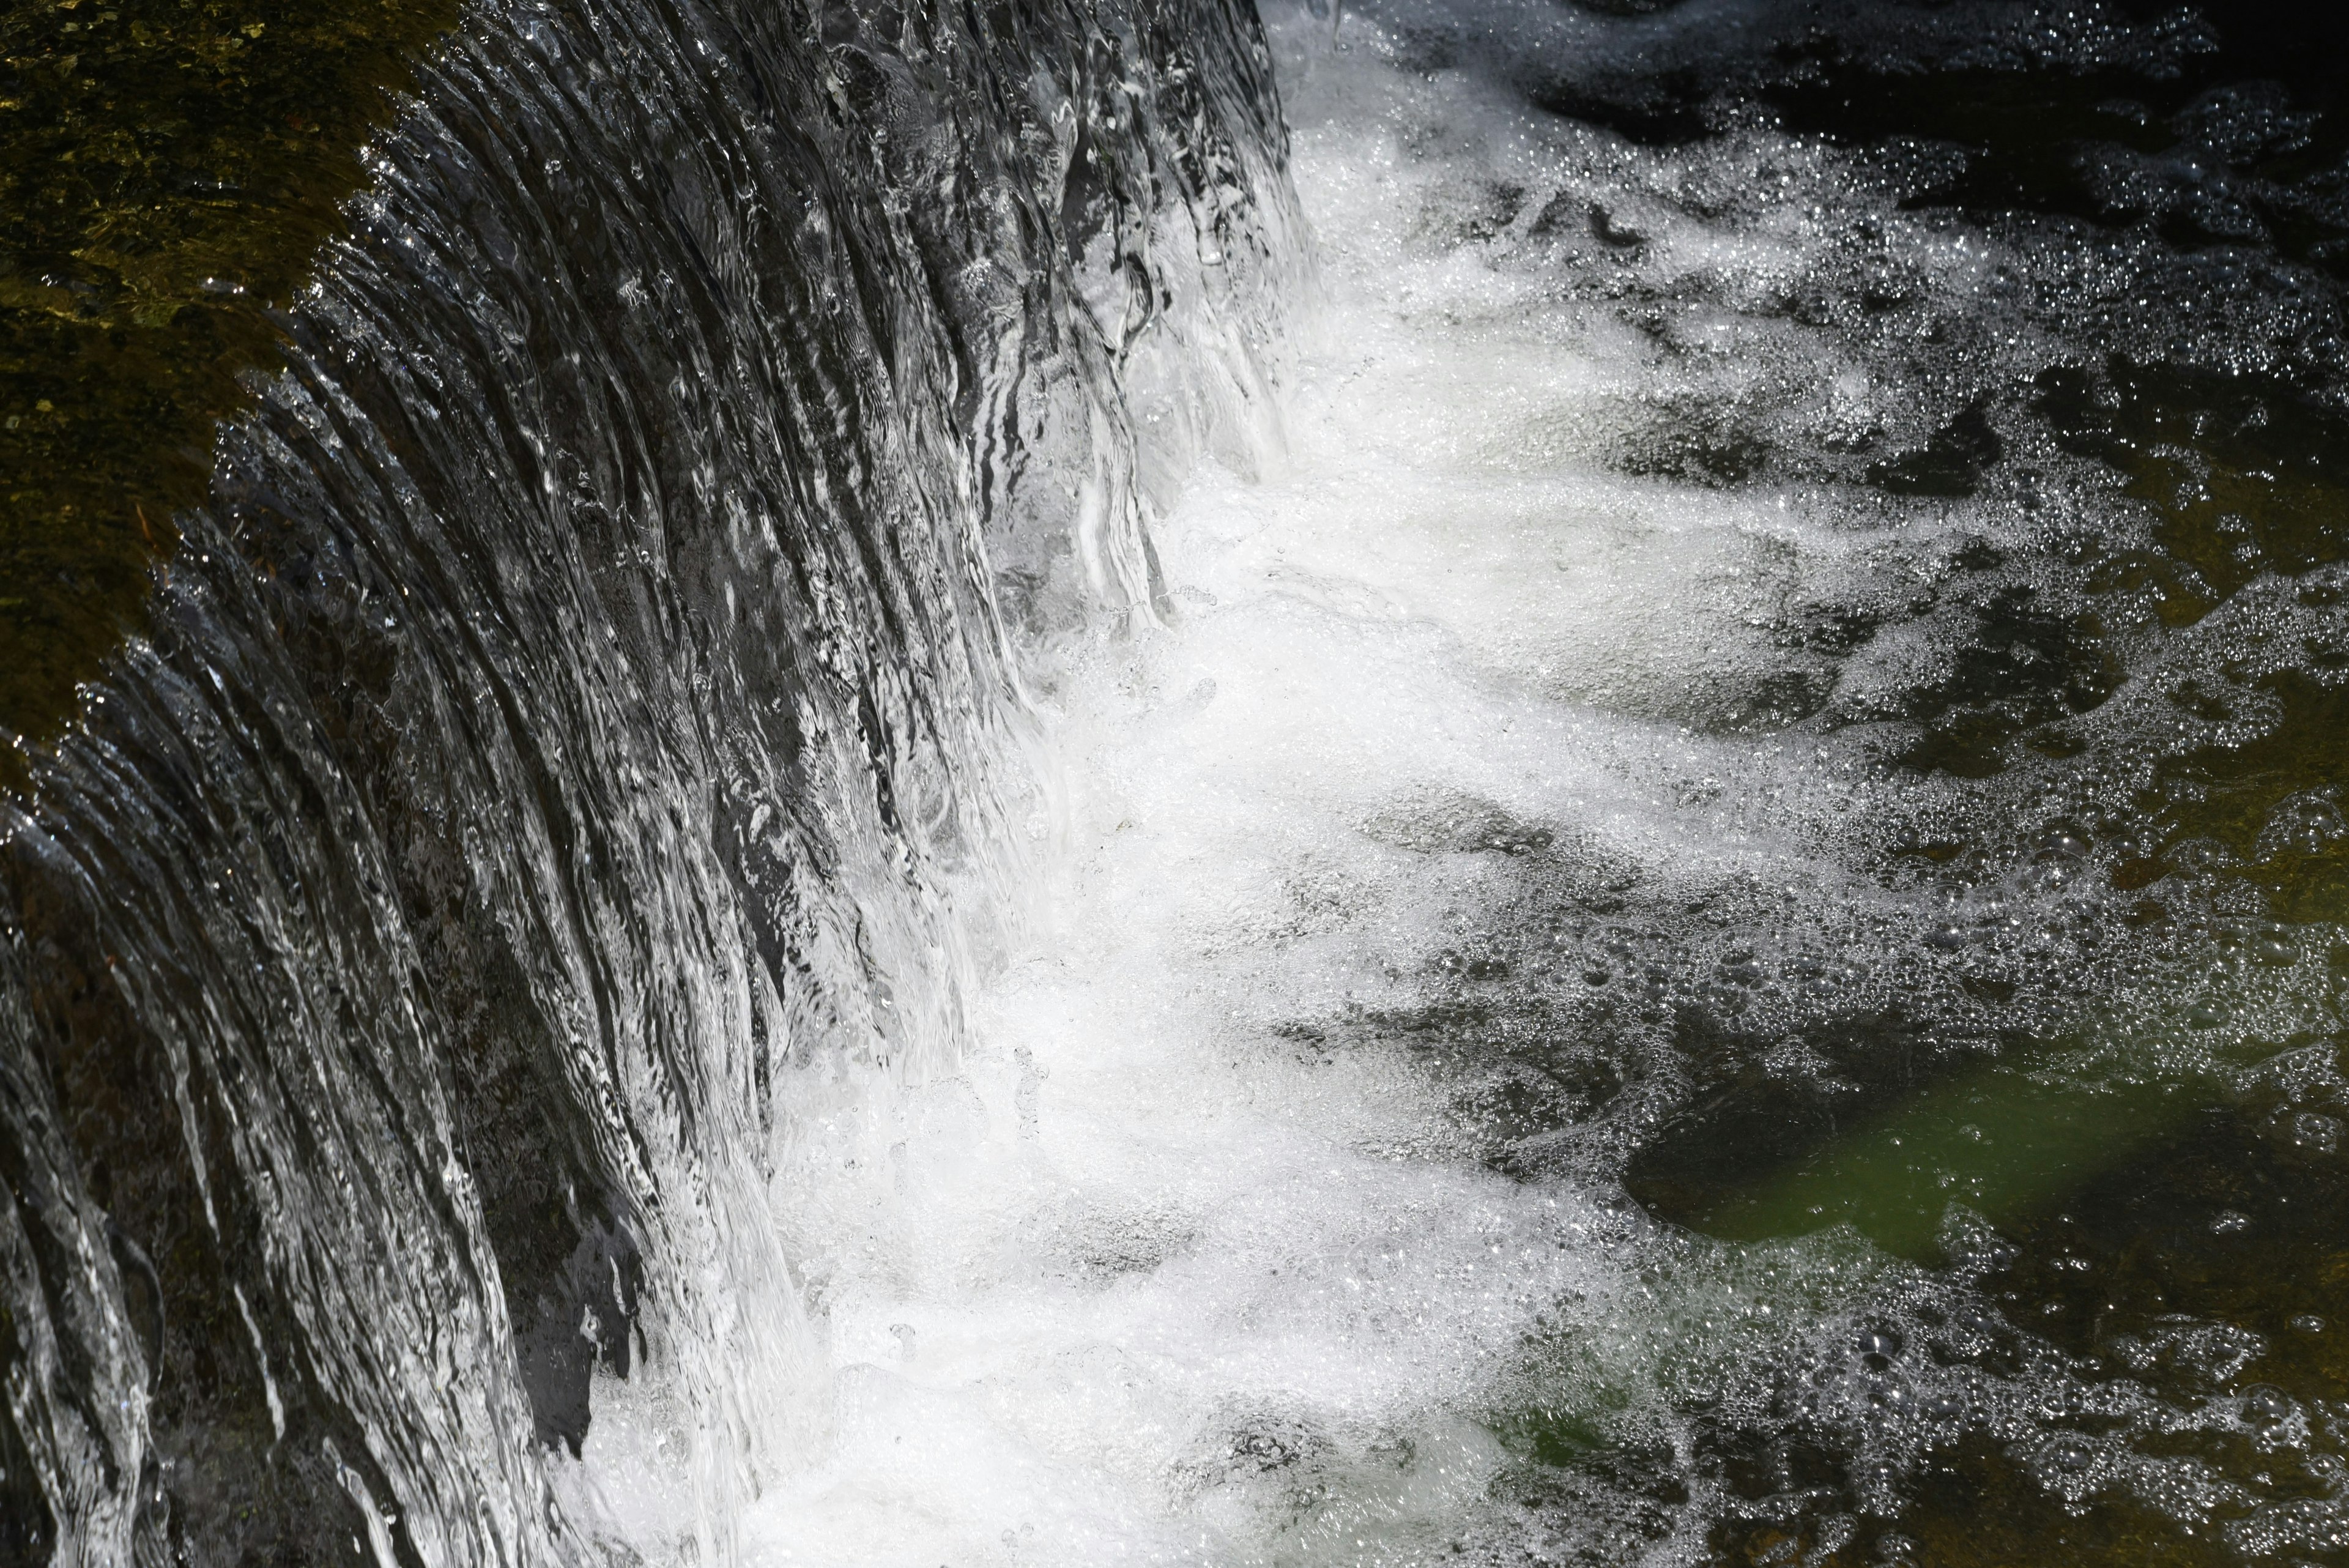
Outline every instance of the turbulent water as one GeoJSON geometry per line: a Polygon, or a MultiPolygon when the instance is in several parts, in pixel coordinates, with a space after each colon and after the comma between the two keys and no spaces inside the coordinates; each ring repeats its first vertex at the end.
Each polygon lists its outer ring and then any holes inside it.
{"type": "Polygon", "coordinates": [[[2209,20],[2090,7],[1394,0],[1342,12],[1152,4],[665,8],[489,8],[439,59],[295,325],[295,367],[223,440],[218,497],[160,584],[155,642],[129,649],[14,823],[8,847],[6,1350],[0,1551],[28,1561],[885,1563],[2323,1563],[2349,1552],[2342,1024],[2349,428],[2338,276],[2349,261],[2349,147],[2306,90],[2249,75],[2209,20]]]}
{"type": "Polygon", "coordinates": [[[964,984],[1005,868],[1023,711],[1009,638],[1152,599],[1136,408],[1177,423],[1206,398],[1245,410],[1285,241],[1278,130],[1253,16],[1214,5],[647,5],[486,6],[432,61],[403,124],[370,152],[375,183],[289,323],[292,367],[223,437],[215,494],[159,584],[153,639],[128,649],[8,827],[5,1004],[8,1424],[0,1428],[0,1531],[12,1561],[525,1563],[585,1560],[590,1522],[562,1499],[554,1459],[590,1429],[592,1369],[659,1376],[678,1401],[694,1551],[722,1559],[758,1482],[816,1439],[823,1362],[777,1218],[793,1208],[786,1154],[826,1112],[953,1060],[964,984]]]}

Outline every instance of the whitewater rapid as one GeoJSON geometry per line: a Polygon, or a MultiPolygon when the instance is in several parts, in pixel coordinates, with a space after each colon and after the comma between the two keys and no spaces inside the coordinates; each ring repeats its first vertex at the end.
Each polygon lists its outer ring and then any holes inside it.
{"type": "MultiPolygon", "coordinates": [[[[1526,851],[1562,835],[1698,885],[1746,877],[1816,898],[1822,873],[1790,833],[1677,809],[1685,779],[1740,770],[1764,820],[1777,759],[1619,711],[1591,695],[1736,678],[1745,572],[1764,572],[1794,528],[1779,504],[1667,491],[1610,472],[1588,439],[1646,371],[1531,279],[1497,273],[1442,217],[1498,161],[1558,158],[1506,102],[1439,96],[1372,47],[1333,50],[1322,22],[1277,17],[1298,187],[1318,243],[1319,285],[1284,397],[1283,431],[1193,472],[1152,533],[1169,591],[1152,624],[1103,627],[1052,648],[1030,680],[1043,737],[1029,900],[951,1072],[802,1118],[774,1191],[823,1372],[803,1412],[808,1443],[740,1521],[744,1563],[881,1565],[1419,1562],[1475,1542],[1539,1540],[1554,1526],[1495,1502],[1495,1480],[1514,1463],[1492,1417],[1527,1397],[1527,1345],[1566,1329],[1588,1335],[1609,1417],[1669,1444],[1676,1315],[1720,1310],[1701,1355],[1735,1359],[1723,1335],[1777,1336],[1768,1292],[1708,1279],[1660,1305],[1657,1274],[1677,1253],[1620,1195],[1603,1148],[1527,1181],[1496,1168],[1441,1064],[1405,1042],[1335,1041],[1332,1029],[1426,1006],[1425,967],[1469,963],[1526,851]],[[1456,142],[1433,158],[1411,139],[1429,120],[1456,142]]],[[[606,1533],[648,1550],[691,1537],[691,1504],[659,1457],[669,1441],[658,1390],[602,1378],[578,1485],[606,1533]]]]}
{"type": "MultiPolygon", "coordinates": [[[[745,1563],[932,1568],[988,1564],[1700,1562],[1731,1516],[1773,1541],[1905,1556],[1904,1487],[1960,1440],[1997,1447],[2061,1508],[2128,1492],[2193,1532],[2235,1505],[2190,1445],[2296,1442],[2312,1428],[2237,1400],[2234,1374],[2154,1392],[2009,1320],[1979,1282],[2014,1262],[1951,1167],[1930,1269],[1819,1217],[1810,1236],[1733,1243],[1650,1217],[1626,1176],[1664,1137],[1701,1170],[1706,1113],[1774,1095],[1822,1120],[1973,1069],[2037,1029],[2131,1078],[2221,1049],[2169,1023],[2211,983],[2081,867],[2087,831],[2149,775],[2142,734],[2186,735],[2136,672],[2205,670],[2243,635],[2234,609],[2172,635],[2143,600],[2086,602],[2063,576],[2064,515],[2119,546],[2142,526],[2103,472],[2054,449],[1998,392],[2085,352],[2070,324],[2141,287],[2079,231],[2002,233],[1903,207],[1924,152],[1859,156],[1765,123],[1656,146],[1541,109],[1463,44],[1487,13],[1520,57],[1739,58],[1702,6],[1652,26],[1497,2],[1371,17],[1268,16],[1316,266],[1273,421],[1242,421],[1164,486],[1148,524],[1164,588],[1151,616],[1032,640],[1022,673],[1035,738],[1020,906],[988,952],[960,1053],[903,1083],[799,1082],[770,1201],[805,1313],[805,1377],[771,1400],[793,1438],[738,1521],[745,1563]],[[1961,721],[1974,700],[2023,714],[1971,758],[1961,721]]],[[[605,1379],[570,1496],[601,1538],[660,1559],[698,1528],[658,1379],[605,1379]]],[[[2276,961],[2225,977],[2226,1027],[2281,1038],[2317,1023],[2313,950],[2275,938],[2276,961]]],[[[2033,33],[2002,10],[2020,47],[2160,51],[2171,35],[2033,33]]],[[[2181,874],[2164,896],[2234,919],[2224,887],[2181,874]]],[[[1955,1137],[2006,1136],[1984,1095],[1955,1137]]]]}
{"type": "Polygon", "coordinates": [[[906,6],[891,0],[535,0],[471,7],[359,158],[366,183],[284,317],[285,359],[219,431],[209,502],[171,519],[143,625],[93,670],[0,819],[0,1562],[957,1568],[1043,1564],[2269,1563],[2349,1552],[2349,1342],[2337,1317],[2349,1191],[2349,140],[2307,33],[2096,0],[1094,0],[906,6]]]}

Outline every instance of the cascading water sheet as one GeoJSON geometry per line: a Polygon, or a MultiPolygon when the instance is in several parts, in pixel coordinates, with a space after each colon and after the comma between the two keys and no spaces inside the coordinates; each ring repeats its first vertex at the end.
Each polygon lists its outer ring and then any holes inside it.
{"type": "Polygon", "coordinates": [[[592,1375],[659,1376],[678,1405],[687,1551],[719,1563],[760,1480],[812,1441],[811,1343],[770,1190],[778,1142],[824,1114],[823,1078],[852,1097],[951,1057],[1022,776],[1013,632],[1145,607],[1154,591],[1130,388],[1164,432],[1259,396],[1286,221],[1279,130],[1253,16],[1219,5],[591,4],[483,5],[419,68],[419,94],[362,158],[371,181],[285,320],[287,369],[252,380],[256,409],[222,428],[212,506],[182,514],[141,636],[82,686],[79,722],[27,755],[33,787],[6,806],[0,983],[0,1555],[29,1562],[546,1563],[595,1556],[557,1463],[594,1425],[592,1375]]]}
{"type": "Polygon", "coordinates": [[[290,366],[223,434],[215,494],[157,581],[153,626],[105,671],[8,820],[0,979],[1,1562],[758,1564],[2309,1563],[2349,1551],[2349,1337],[2342,1315],[2344,831],[2349,144],[2270,32],[2109,5],[1383,0],[1371,4],[654,5],[485,6],[437,53],[290,325],[290,366]]]}

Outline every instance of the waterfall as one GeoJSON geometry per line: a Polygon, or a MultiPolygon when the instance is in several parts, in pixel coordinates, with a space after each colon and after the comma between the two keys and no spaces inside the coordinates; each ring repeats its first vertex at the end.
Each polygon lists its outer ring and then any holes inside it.
{"type": "Polygon", "coordinates": [[[815,1366],[769,1189],[783,1148],[827,1099],[871,1099],[952,1061],[971,967],[1000,921],[1037,800],[1018,646],[1091,617],[1159,613],[1147,519],[1195,452],[1242,452],[1263,420],[1294,243],[1269,57],[1252,11],[1229,0],[1031,0],[919,7],[870,0],[584,0],[482,5],[434,54],[285,327],[287,364],[221,434],[213,493],[156,578],[151,635],[121,649],[6,817],[0,1148],[14,1203],[1,1206],[0,1556],[34,1563],[567,1563],[593,1554],[554,1476],[594,1426],[593,1380],[657,1376],[681,1398],[699,1554],[725,1562],[751,1479],[820,1435],[815,1366]]]}
{"type": "Polygon", "coordinates": [[[2349,1545],[2349,1334],[2339,1320],[2349,1173],[2349,144],[2330,57],[2268,9],[2076,0],[488,0],[432,53],[307,287],[129,638],[7,805],[0,870],[0,1564],[317,1563],[779,1568],[1343,1568],[2332,1563],[2349,1545]]]}

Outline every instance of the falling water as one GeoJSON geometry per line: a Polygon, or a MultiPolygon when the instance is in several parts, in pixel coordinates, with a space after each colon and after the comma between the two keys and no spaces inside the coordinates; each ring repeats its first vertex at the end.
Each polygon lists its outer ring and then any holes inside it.
{"type": "Polygon", "coordinates": [[[2199,16],[2099,6],[1388,0],[1355,8],[1117,3],[708,8],[489,7],[440,53],[292,325],[290,368],[223,436],[215,495],[158,582],[154,637],[124,650],[11,826],[7,999],[5,1550],[27,1560],[879,1564],[2324,1563],[2349,1550],[2342,812],[2348,147],[2323,101],[2199,16]]]}
{"type": "Polygon", "coordinates": [[[817,1440],[821,1358],[775,1219],[785,1151],[813,1119],[953,1060],[967,981],[1016,860],[1031,732],[1012,642],[1094,613],[1151,613],[1145,457],[1164,464],[1262,401],[1261,360],[1287,241],[1279,135],[1254,18],[1219,6],[622,5],[484,6],[432,58],[398,126],[367,153],[373,181],[288,323],[288,367],[222,434],[214,495],[157,582],[153,635],[123,649],[7,826],[5,1026],[9,1411],[0,1447],[9,1553],[30,1561],[528,1563],[585,1560],[587,1521],[558,1500],[554,1459],[590,1430],[592,1372],[657,1376],[679,1402],[694,1550],[722,1561],[750,1488],[817,1440]]]}

